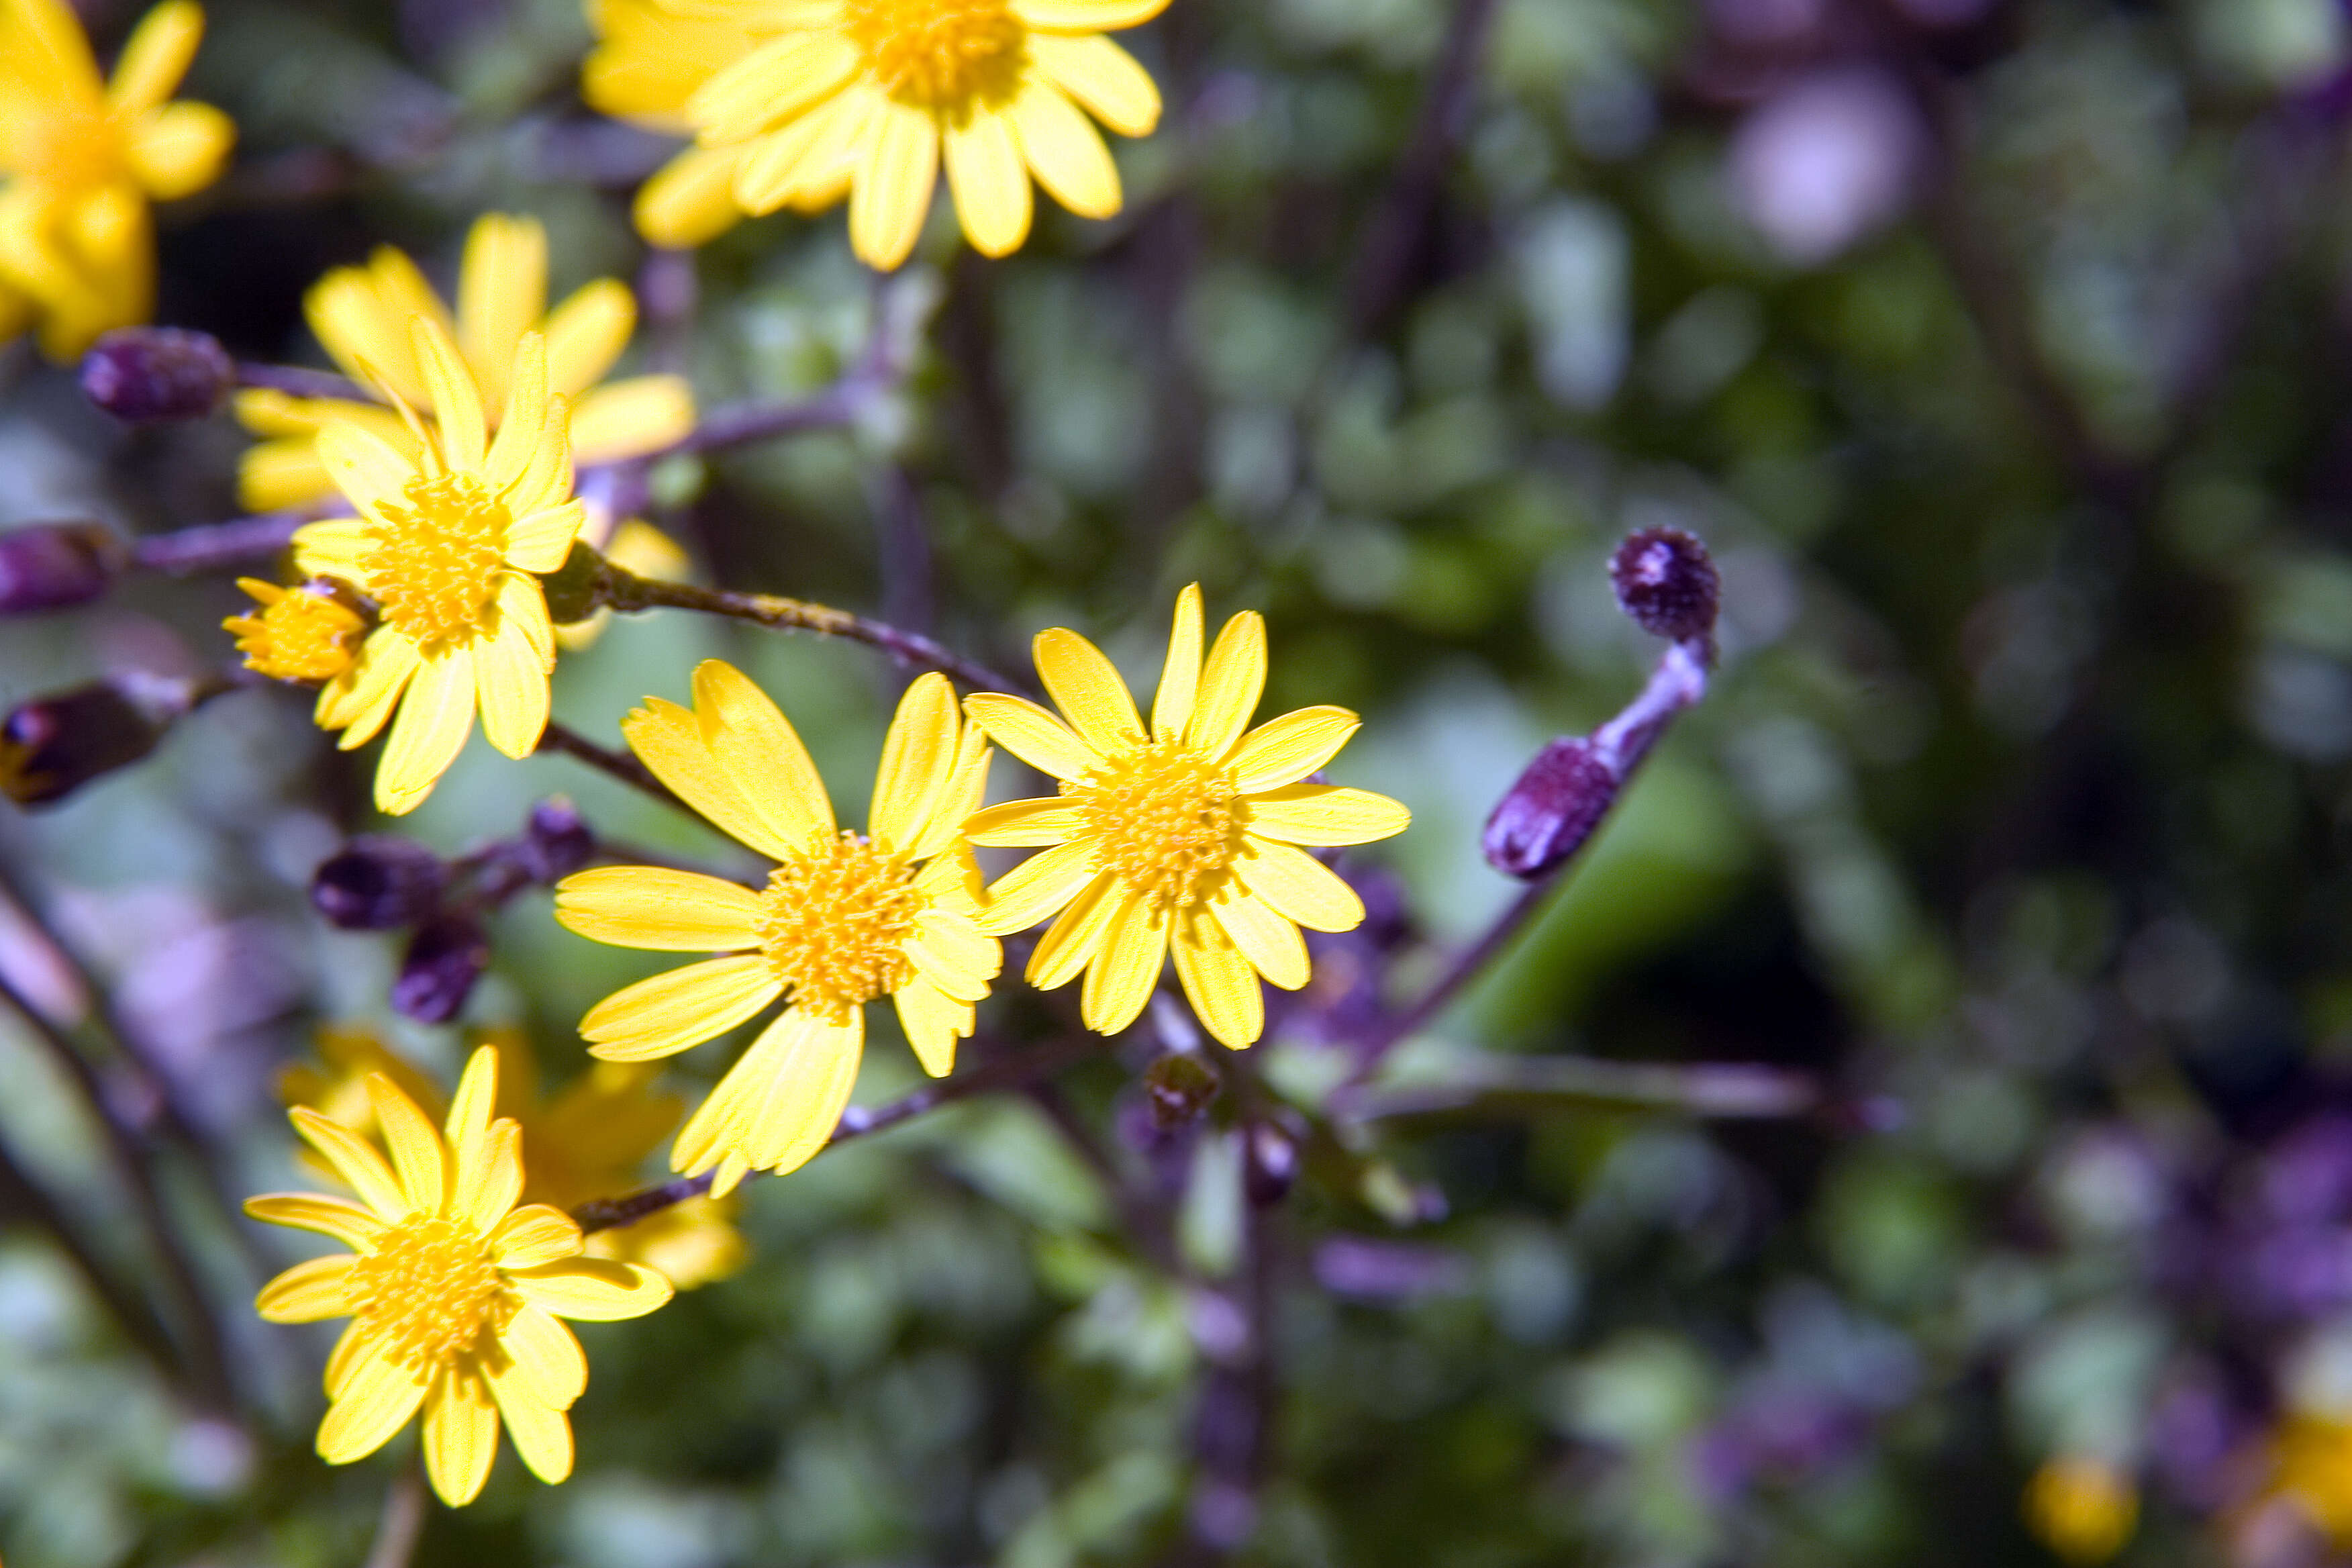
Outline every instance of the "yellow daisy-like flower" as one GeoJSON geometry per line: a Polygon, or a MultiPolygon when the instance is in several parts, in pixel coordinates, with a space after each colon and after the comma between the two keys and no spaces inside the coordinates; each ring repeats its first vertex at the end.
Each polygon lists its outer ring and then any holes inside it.
{"type": "Polygon", "coordinates": [[[209,105],[171,100],[203,37],[203,12],[188,0],[174,0],[150,12],[128,40],[110,80],[101,78],[75,12],[58,0],[0,0],[0,332],[11,336],[37,321],[41,351],[55,362],[70,363],[103,331],[146,321],[152,311],[155,266],[149,202],[185,196],[215,182],[235,139],[228,116],[209,105]]]}
{"type": "MultiPolygon", "coordinates": [[[[340,369],[362,384],[380,384],[412,408],[425,406],[431,394],[424,365],[412,345],[410,321],[424,315],[454,338],[478,384],[493,429],[506,405],[509,372],[524,333],[536,331],[546,342],[549,389],[570,404],[568,433],[576,464],[590,467],[635,458],[672,446],[692,431],[697,415],[691,390],[681,376],[661,374],[604,381],[635,330],[636,304],[629,286],[613,278],[593,280],[548,310],[548,252],[545,230],[536,218],[488,213],[476,221],[464,251],[455,317],[407,255],[387,246],[365,265],[331,270],[306,296],[305,315],[315,335],[340,369]]],[[[313,437],[331,422],[356,424],[412,458],[419,444],[394,408],[341,399],[298,398],[275,390],[250,389],[237,395],[235,411],[249,431],[266,438],[245,454],[240,469],[240,500],[251,510],[272,510],[309,506],[332,495],[335,484],[315,452],[313,437]]]]}
{"type": "Polygon", "coordinates": [[[485,735],[508,757],[530,755],[548,723],[555,644],[539,577],[561,566],[584,520],[584,505],[573,498],[564,399],[550,392],[546,345],[536,331],[520,338],[495,443],[488,437],[481,389],[447,333],[429,316],[412,320],[412,343],[436,419],[428,428],[390,383],[378,383],[409,426],[414,443],[403,450],[362,424],[332,421],[317,437],[319,458],[361,517],[309,523],[294,535],[298,568],[349,583],[377,603],[382,616],[352,670],[322,689],[315,717],[322,728],[343,731],[340,746],[352,750],[393,724],[376,776],[375,805],[386,814],[405,814],[422,802],[466,742],[478,704],[485,735]]]}
{"type": "Polygon", "coordinates": [[[852,247],[865,262],[887,270],[905,261],[924,226],[942,161],[962,228],[976,249],[999,257],[1020,247],[1033,222],[1031,179],[1079,216],[1108,218],[1123,205],[1118,173],[1088,113],[1121,134],[1142,137],[1155,129],[1162,105],[1155,84],[1131,56],[1103,34],[1150,21],[1167,0],[706,0],[662,10],[605,0],[605,45],[588,79],[603,103],[644,119],[680,116],[698,132],[698,142],[649,182],[638,203],[640,227],[657,243],[688,243],[723,229],[738,211],[758,216],[788,206],[811,214],[848,197],[852,247]]]}
{"type": "Polygon", "coordinates": [[[671,1285],[652,1268],[583,1257],[583,1237],[569,1215],[545,1205],[517,1206],[524,1184],[519,1126],[492,1117],[498,1053],[485,1047],[469,1062],[443,1131],[387,1076],[371,1074],[365,1088],[392,1160],[332,1119],[303,1107],[289,1112],[297,1131],[362,1200],[294,1193],[250,1198],[245,1207],[252,1218],[325,1234],[353,1249],[299,1264],[271,1279],[257,1299],[261,1317],[286,1324],[352,1317],[324,1372],[330,1407],[318,1433],[317,1450],[329,1463],[349,1463],[381,1448],[421,1407],[427,1476],[445,1502],[459,1507],[478,1496],[494,1462],[501,1418],[527,1468],[551,1485],[567,1478],[573,1459],[567,1411],[585,1389],[587,1368],[579,1342],[559,1320],[609,1321],[643,1316],[671,1299],[671,1285]]]}
{"type": "Polygon", "coordinates": [[[361,616],[329,595],[303,586],[287,588],[252,578],[239,578],[238,586],[257,603],[258,613],[226,618],[222,626],[236,637],[236,650],[245,657],[247,667],[270,679],[310,683],[330,682],[352,670],[367,627],[361,616]]]}
{"type": "Polygon", "coordinates": [[[595,1056],[635,1062],[669,1056],[727,1032],[783,997],[788,1005],[747,1049],[677,1136],[671,1165],[682,1173],[718,1172],[712,1192],[726,1194],[751,1170],[792,1171],[825,1144],[846,1106],[862,1057],[865,1004],[888,996],[922,1067],[943,1077],[1002,963],[1001,947],[973,924],[978,875],[957,831],[983,796],[990,754],[981,732],[961,723],[946,678],[929,673],[909,686],[885,740],[867,836],[837,828],[829,798],[802,742],[772,702],[735,668],[712,659],[695,670],[693,710],[653,698],[622,725],[631,748],[662,782],[719,828],[776,862],[764,890],[682,871],[640,867],[594,868],[568,877],[557,889],[556,916],[574,932],[618,946],[725,954],[650,978],[605,998],[581,1023],[595,1056]]]}
{"type": "Polygon", "coordinates": [[[2066,1562],[2086,1565],[2105,1563],[2122,1550],[2137,1529],[2139,1499],[2132,1479],[2106,1460],[2088,1455],[2063,1455],[2048,1459],[2037,1469],[2026,1490],[2022,1511],[2033,1533],[2066,1562]]]}
{"type": "Polygon", "coordinates": [[[1311,969],[1299,928],[1347,931],[1364,919],[1363,904],[1344,881],[1297,847],[1358,845],[1402,832],[1411,817],[1398,802],[1361,790],[1300,782],[1327,763],[1360,727],[1354,713],[1333,706],[1300,710],[1244,732],[1263,692],[1267,668],[1263,619],[1252,611],[1233,617],[1202,664],[1202,595],[1195,584],[1182,592],[1148,732],[1123,680],[1095,646],[1068,629],[1047,629],[1034,640],[1037,670],[1064,719],[1018,697],[983,693],[965,699],[968,716],[1005,748],[1060,781],[1057,796],[1011,802],[976,814],[964,829],[974,846],[1048,847],[987,890],[980,929],[1003,936],[1062,912],[1034,950],[1026,973],[1031,984],[1051,990],[1086,972],[1081,1014],[1087,1027],[1110,1035],[1129,1026],[1144,1006],[1171,950],[1181,985],[1204,1026],[1227,1047],[1246,1047],[1263,1033],[1261,977],[1288,990],[1305,985],[1311,969]]]}

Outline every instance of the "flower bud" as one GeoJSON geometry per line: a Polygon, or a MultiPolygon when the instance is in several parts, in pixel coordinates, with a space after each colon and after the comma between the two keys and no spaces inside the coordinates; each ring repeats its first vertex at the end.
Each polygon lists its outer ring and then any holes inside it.
{"type": "Polygon", "coordinates": [[[415,931],[390,994],[394,1008],[402,1015],[425,1024],[446,1023],[462,1009],[475,984],[488,968],[491,954],[487,934],[479,924],[468,916],[444,914],[430,918],[415,931]]]}
{"type": "Polygon", "coordinates": [[[1146,1069],[1143,1083],[1153,1128],[1162,1131],[1171,1131],[1197,1119],[1215,1099],[1222,1085],[1216,1069],[1197,1051],[1172,1051],[1160,1055],[1146,1069]]]}
{"type": "Polygon", "coordinates": [[[128,551],[112,531],[96,522],[77,521],[39,524],[0,534],[0,616],[31,614],[70,607],[92,601],[108,591],[128,559],[128,551]]]}
{"type": "Polygon", "coordinates": [[[1609,564],[1612,584],[1623,612],[1650,634],[1677,641],[1703,640],[1712,635],[1720,603],[1720,578],[1703,542],[1690,533],[1670,527],[1654,527],[1633,532],[1621,545],[1609,564]]]}
{"type": "Polygon", "coordinates": [[[1563,737],[1551,742],[1535,758],[1491,814],[1484,833],[1483,848],[1489,864],[1507,874],[1528,880],[1539,879],[1576,854],[1599,825],[1618,795],[1622,782],[1616,771],[1599,759],[1586,738],[1563,737]]]}
{"type": "Polygon", "coordinates": [[[95,405],[129,423],[156,423],[194,419],[212,413],[235,387],[236,365],[220,343],[208,334],[173,328],[133,327],[106,332],[85,355],[80,372],[83,390],[95,405]]]}
{"type": "Polygon", "coordinates": [[[596,851],[595,836],[575,805],[563,797],[553,797],[535,804],[517,847],[522,868],[534,881],[550,885],[584,868],[596,851]]]}
{"type": "Polygon", "coordinates": [[[446,882],[446,869],[440,858],[418,843],[393,837],[364,837],[352,841],[316,868],[310,884],[311,903],[330,923],[345,930],[392,930],[419,924],[435,911],[446,882]]]}
{"type": "Polygon", "coordinates": [[[0,722],[0,790],[22,806],[52,804],[95,779],[137,762],[152,752],[164,732],[164,723],[115,684],[103,682],[28,700],[11,710],[0,722]]]}

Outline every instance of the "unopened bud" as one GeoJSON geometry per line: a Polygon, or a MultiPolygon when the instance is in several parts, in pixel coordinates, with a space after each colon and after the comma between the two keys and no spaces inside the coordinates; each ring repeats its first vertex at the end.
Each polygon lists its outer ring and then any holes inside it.
{"type": "Polygon", "coordinates": [[[1529,880],[1539,879],[1576,854],[1603,819],[1622,784],[1616,771],[1600,760],[1586,739],[1564,736],[1550,742],[1535,758],[1491,814],[1483,837],[1483,850],[1491,866],[1509,875],[1529,880]]]}
{"type": "Polygon", "coordinates": [[[81,369],[82,389],[96,405],[127,423],[156,423],[194,419],[212,413],[235,387],[236,365],[220,343],[208,334],[174,328],[134,327],[106,332],[85,355],[81,369]]]}
{"type": "Polygon", "coordinates": [[[427,920],[414,934],[391,992],[392,1005],[400,1014],[422,1023],[441,1024],[454,1018],[463,1007],[475,984],[488,967],[491,954],[487,934],[477,921],[463,915],[439,915],[427,920]]]}
{"type": "Polygon", "coordinates": [[[103,682],[28,700],[11,710],[0,722],[0,790],[22,806],[44,805],[57,801],[93,780],[137,762],[152,752],[166,728],[149,710],[111,683],[103,682]]]}
{"type": "Polygon", "coordinates": [[[1610,575],[1623,613],[1653,635],[1678,641],[1704,640],[1712,635],[1720,603],[1720,578],[1705,546],[1695,535],[1672,527],[1654,527],[1635,531],[1623,542],[1611,561],[1610,575]]]}
{"type": "Polygon", "coordinates": [[[1251,1205],[1265,1208],[1282,1201],[1288,1194],[1300,1170],[1301,1159],[1298,1143],[1289,1131],[1271,1121],[1255,1121],[1249,1126],[1244,1136],[1244,1190],[1251,1205]]]}
{"type": "Polygon", "coordinates": [[[1217,1097],[1222,1084],[1216,1069],[1197,1051],[1166,1052],[1151,1062],[1143,1078],[1147,1103],[1154,1128],[1163,1131],[1171,1131],[1196,1120],[1217,1097]]]}
{"type": "Polygon", "coordinates": [[[94,522],[58,522],[28,526],[0,534],[0,616],[58,610],[91,602],[107,592],[128,560],[128,551],[111,530],[94,522]]]}
{"type": "Polygon", "coordinates": [[[311,903],[330,923],[345,930],[391,930],[414,926],[425,920],[436,908],[446,879],[443,859],[423,846],[399,837],[373,836],[355,838],[316,868],[310,884],[311,903]]]}
{"type": "Polygon", "coordinates": [[[595,837],[578,809],[568,799],[554,797],[535,804],[518,847],[523,869],[537,882],[550,885],[584,868],[596,851],[595,837]]]}

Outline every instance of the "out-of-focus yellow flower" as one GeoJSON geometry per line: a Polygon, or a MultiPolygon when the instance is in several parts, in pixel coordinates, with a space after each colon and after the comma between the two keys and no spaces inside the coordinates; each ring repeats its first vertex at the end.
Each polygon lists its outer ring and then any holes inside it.
{"type": "Polygon", "coordinates": [[[983,796],[991,754],[977,729],[962,725],[946,678],[929,673],[910,685],[888,731],[873,794],[869,836],[838,829],[827,793],[800,740],[773,703],[737,669],[713,659],[696,669],[692,711],[654,698],[622,724],[632,749],[663,783],[714,825],[776,862],[765,891],[692,873],[646,867],[598,868],[569,877],[557,888],[557,919],[577,933],[618,946],[725,954],[656,975],[604,999],[581,1022],[593,1054],[612,1061],[646,1061],[674,1054],[728,1032],[783,997],[787,1005],[732,1067],[677,1138],[671,1164],[684,1173],[718,1170],[712,1191],[726,1194],[751,1170],[793,1171],[829,1140],[853,1089],[862,1055],[865,1004],[888,996],[922,1067],[943,1077],[1001,965],[1001,948],[972,923],[978,873],[957,829],[983,796]]]}
{"type": "Polygon", "coordinates": [[[2272,1438],[2270,1494],[2290,1502],[2340,1549],[2352,1549],[2352,1424],[2305,1415],[2289,1418],[2272,1438]]]}
{"type": "Polygon", "coordinates": [[[287,588],[252,578],[240,578],[237,585],[257,602],[258,613],[226,618],[222,626],[236,637],[236,648],[251,669],[274,679],[317,683],[334,680],[351,670],[367,627],[361,616],[329,595],[300,586],[287,588]]]}
{"type": "Polygon", "coordinates": [[[375,779],[375,805],[387,815],[405,814],[423,802],[468,737],[478,706],[490,743],[510,758],[530,755],[547,726],[554,652],[552,628],[539,576],[562,565],[584,519],[584,505],[573,498],[564,399],[550,393],[546,344],[536,331],[521,336],[495,444],[488,437],[481,388],[447,333],[431,317],[412,318],[412,342],[436,418],[428,429],[389,381],[378,384],[410,424],[415,442],[396,448],[362,424],[332,420],[317,436],[320,458],[361,516],[308,524],[294,535],[298,568],[351,584],[381,606],[381,623],[366,638],[355,668],[321,689],[315,718],[322,728],[343,731],[340,747],[352,750],[392,724],[375,779]]]}
{"type": "Polygon", "coordinates": [[[188,0],[173,0],[151,11],[128,40],[110,79],[102,79],[77,16],[61,0],[0,0],[0,333],[10,336],[36,325],[42,352],[60,363],[74,360],[103,331],[148,321],[153,306],[154,260],[149,202],[188,195],[215,181],[236,136],[232,121],[213,106],[171,100],[198,46],[205,24],[201,8],[188,0]]]}
{"type": "MultiPolygon", "coordinates": [[[[509,375],[522,335],[536,331],[545,339],[550,390],[570,403],[569,437],[577,463],[591,466],[637,457],[671,446],[692,431],[696,416],[692,392],[681,376],[662,374],[604,381],[634,333],[637,309],[631,289],[615,278],[594,280],[547,310],[548,258],[545,230],[535,218],[489,213],[476,221],[464,251],[455,318],[407,255],[387,246],[364,267],[337,268],[309,290],[305,316],[322,346],[344,373],[363,384],[380,384],[414,409],[429,405],[429,384],[410,338],[411,319],[428,316],[453,338],[478,381],[493,429],[505,408],[509,375]]],[[[330,422],[353,423],[412,457],[419,444],[392,407],[337,399],[299,398],[266,388],[239,393],[236,411],[249,430],[267,438],[245,454],[240,473],[241,500],[252,510],[270,510],[310,505],[332,496],[335,486],[314,449],[313,437],[330,422]]]]}
{"type": "Polygon", "coordinates": [[[435,1490],[453,1507],[478,1497],[495,1458],[501,1419],[525,1465],[550,1485],[567,1479],[574,1457],[567,1412],[587,1385],[585,1354],[560,1318],[607,1321],[645,1315],[670,1300],[671,1285],[652,1268],[583,1257],[581,1232],[566,1214],[546,1205],[517,1206],[524,1184],[520,1127],[493,1118],[498,1054],[488,1047],[474,1053],[442,1130],[388,1076],[370,1074],[364,1086],[390,1159],[335,1120],[303,1107],[289,1112],[299,1133],[362,1201],[308,1194],[268,1194],[247,1201],[253,1218],[325,1234],[353,1249],[296,1265],[264,1286],[256,1305],[267,1321],[294,1324],[352,1316],[324,1373],[331,1405],[318,1434],[317,1451],[331,1464],[350,1463],[380,1448],[422,1408],[425,1464],[435,1490]]]}
{"type": "MultiPolygon", "coordinates": [[[[610,535],[599,539],[595,507],[591,506],[589,524],[583,530],[582,540],[599,549],[609,561],[638,577],[663,582],[687,582],[691,573],[691,561],[684,548],[671,536],[642,520],[631,518],[613,526],[608,511],[604,521],[610,535]]],[[[558,645],[565,651],[579,652],[593,645],[612,620],[612,611],[601,607],[582,621],[555,627],[558,645]]]]}
{"type": "Polygon", "coordinates": [[[2092,1565],[2114,1557],[2131,1538],[2139,1515],[2137,1493],[2131,1478],[2104,1459],[2085,1455],[2063,1455],[2045,1461],[2031,1479],[2024,1497],[2024,1517],[2036,1536],[2060,1556],[2072,1563],[2092,1565]]]}
{"type": "Polygon", "coordinates": [[[1301,710],[1247,730],[1267,677],[1264,621],[1253,612],[1233,617],[1202,664],[1202,600],[1197,584],[1182,592],[1148,732],[1122,679],[1092,643],[1066,628],[1041,632],[1034,643],[1037,670],[1065,720],[1017,696],[977,693],[965,700],[971,719],[1010,751],[1060,782],[1057,796],[1010,802],[976,814],[964,829],[975,846],[1049,847],[987,889],[980,929],[1003,936],[1060,913],[1033,951],[1026,979],[1048,990],[1086,973],[1081,1016],[1088,1027],[1108,1035],[1126,1028],[1142,1010],[1170,953],[1193,1010],[1218,1040],[1237,1049],[1256,1041],[1265,1025],[1260,977],[1288,990],[1304,986],[1311,971],[1300,928],[1344,932],[1365,918],[1361,900],[1344,881],[1299,847],[1360,844],[1402,833],[1411,817],[1400,803],[1362,790],[1300,782],[1328,763],[1360,727],[1355,713],[1333,706],[1301,710]]]}
{"type": "Polygon", "coordinates": [[[852,248],[871,266],[893,269],[910,254],[929,213],[942,162],[965,236],[982,253],[1001,257],[1020,247],[1032,226],[1032,178],[1071,211],[1097,219],[1117,214],[1124,201],[1118,171],[1088,113],[1125,136],[1149,135],[1162,109],[1156,85],[1131,56],[1103,34],[1148,22],[1168,0],[716,0],[666,9],[658,0],[602,0],[590,9],[604,42],[587,65],[586,94],[599,108],[656,125],[691,125],[698,139],[639,193],[639,227],[656,244],[691,246],[715,236],[742,214],[820,211],[848,197],[852,248]]]}

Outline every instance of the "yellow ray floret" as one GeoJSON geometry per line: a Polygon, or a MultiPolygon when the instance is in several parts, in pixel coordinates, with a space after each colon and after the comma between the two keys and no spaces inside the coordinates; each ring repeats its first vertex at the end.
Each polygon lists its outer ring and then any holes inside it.
{"type": "Polygon", "coordinates": [[[0,0],[0,336],[37,326],[41,348],[53,360],[70,363],[103,331],[146,321],[153,310],[154,259],[149,202],[184,196],[215,181],[236,133],[228,116],[207,105],[171,100],[202,38],[203,11],[188,0],[174,0],[150,12],[127,42],[110,80],[101,78],[76,14],[60,0],[0,0]]]}
{"type": "MultiPolygon", "coordinates": [[[[522,335],[536,331],[546,342],[550,390],[570,404],[569,436],[576,462],[583,468],[638,457],[673,445],[691,432],[697,416],[691,392],[683,377],[663,374],[605,381],[635,330],[636,304],[630,288],[614,278],[597,279],[548,310],[548,245],[543,226],[534,218],[488,213],[474,224],[464,253],[454,316],[407,255],[387,246],[364,265],[331,270],[310,289],[304,303],[309,325],[337,366],[358,382],[380,382],[414,409],[430,401],[425,370],[411,344],[410,321],[426,315],[451,334],[478,382],[493,429],[506,405],[509,372],[522,335]]],[[[299,398],[268,389],[240,393],[235,407],[247,429],[266,438],[246,454],[240,470],[241,500],[255,511],[308,506],[332,495],[334,483],[316,456],[312,437],[332,420],[361,425],[400,451],[415,445],[404,422],[388,406],[336,399],[299,398]]]]}
{"type": "Polygon", "coordinates": [[[640,1317],[671,1299],[671,1285],[649,1268],[583,1257],[581,1231],[563,1212],[543,1205],[517,1206],[525,1182],[517,1123],[493,1119],[498,1053],[484,1047],[471,1059],[442,1130],[388,1076],[371,1074],[364,1084],[389,1160],[368,1140],[307,1107],[290,1111],[297,1131],[362,1200],[299,1193],[256,1197],[245,1205],[253,1218],[325,1234],[352,1249],[296,1265],[268,1282],[256,1302],[264,1319],[288,1324],[352,1317],[325,1369],[330,1407],[318,1433],[317,1451],[331,1464],[350,1463],[377,1450],[423,1408],[423,1449],[428,1478],[445,1502],[460,1507],[478,1496],[493,1464],[501,1422],[528,1468],[551,1485],[570,1475],[573,1448],[567,1411],[586,1388],[587,1366],[578,1341],[559,1320],[607,1321],[640,1317]]]}
{"type": "Polygon", "coordinates": [[[1063,718],[1018,697],[983,693],[965,700],[970,719],[1011,752],[1060,781],[1057,796],[1012,802],[976,814],[964,829],[973,845],[1045,847],[986,890],[980,924],[990,935],[1010,934],[1060,913],[1032,952],[1027,980],[1048,990],[1086,973],[1081,1016],[1088,1027],[1108,1034],[1126,1028],[1142,1010],[1171,950],[1182,989],[1209,1032],[1230,1047],[1248,1047],[1264,1030],[1261,979],[1296,990],[1310,977],[1301,929],[1348,931],[1363,920],[1363,905],[1349,886],[1300,847],[1360,844],[1402,833],[1411,817],[1400,803],[1366,791],[1301,782],[1328,763],[1359,728],[1355,714],[1334,706],[1303,709],[1248,730],[1267,671],[1263,619],[1247,612],[1229,621],[1202,664],[1202,604],[1197,584],[1180,595],[1163,674],[1147,730],[1122,679],[1094,645],[1065,628],[1043,632],[1034,642],[1038,672],[1063,718]]]}
{"type": "Polygon", "coordinates": [[[732,667],[713,659],[696,669],[692,710],[652,698],[622,725],[632,749],[663,783],[715,826],[776,863],[762,890],[687,872],[641,867],[595,868],[570,877],[557,888],[557,917],[574,932],[619,946],[720,955],[662,973],[605,998],[581,1023],[593,1054],[612,1061],[641,1061],[671,1055],[726,1033],[782,998],[786,1002],[677,1136],[672,1167],[690,1174],[717,1170],[714,1193],[729,1192],[748,1171],[796,1169],[828,1141],[850,1096],[862,1054],[865,1005],[888,996],[922,1067],[942,1077],[1001,966],[1001,946],[973,924],[978,874],[957,830],[983,797],[991,753],[979,731],[961,723],[945,677],[926,674],[908,689],[886,738],[867,835],[837,829],[829,798],[799,738],[770,700],[732,667]]]}
{"type": "Polygon", "coordinates": [[[538,332],[524,334],[515,353],[503,417],[494,443],[488,439],[480,388],[446,331],[430,316],[411,319],[412,344],[435,420],[428,427],[388,381],[377,384],[408,423],[411,445],[397,448],[366,425],[335,419],[317,435],[318,457],[360,516],[309,524],[294,535],[299,569],[348,583],[377,603],[382,616],[352,669],[322,689],[315,717],[351,750],[392,723],[374,785],[377,808],[396,816],[420,805],[466,742],[478,707],[486,736],[505,755],[520,758],[535,749],[548,720],[555,644],[539,576],[561,566],[584,520],[584,506],[573,498],[564,399],[550,393],[547,347],[538,332]]]}
{"type": "Polygon", "coordinates": [[[906,260],[923,227],[942,164],[965,235],[979,251],[998,257],[1020,248],[1032,226],[1032,178],[1071,211],[1097,219],[1117,214],[1123,203],[1119,176],[1094,120],[1126,136],[1145,136],[1155,128],[1162,107],[1155,84],[1131,56],[1103,34],[1150,21],[1167,0],[593,0],[589,12],[604,40],[586,66],[585,92],[595,106],[661,129],[691,126],[698,141],[646,185],[636,205],[640,229],[656,244],[698,245],[744,216],[787,208],[812,214],[848,198],[852,246],[862,260],[887,270],[906,260]]]}

